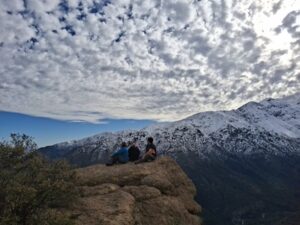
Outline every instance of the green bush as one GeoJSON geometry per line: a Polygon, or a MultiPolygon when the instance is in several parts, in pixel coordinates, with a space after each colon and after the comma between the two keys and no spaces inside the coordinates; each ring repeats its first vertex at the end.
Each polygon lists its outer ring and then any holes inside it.
{"type": "Polygon", "coordinates": [[[75,183],[76,175],[71,169],[66,162],[60,161],[52,163],[45,160],[36,152],[37,146],[29,136],[16,134],[12,134],[10,142],[0,142],[0,225],[70,225],[72,222],[67,213],[67,209],[76,201],[78,195],[75,183]]]}

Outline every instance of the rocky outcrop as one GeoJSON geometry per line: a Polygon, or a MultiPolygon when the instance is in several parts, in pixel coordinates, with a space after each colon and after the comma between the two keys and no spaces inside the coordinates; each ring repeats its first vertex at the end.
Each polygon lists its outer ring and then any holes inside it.
{"type": "Polygon", "coordinates": [[[195,186],[173,159],[166,157],[162,157],[153,162],[140,164],[136,165],[131,163],[107,167],[104,165],[97,165],[77,170],[78,174],[78,181],[82,191],[80,201],[72,213],[77,216],[76,225],[141,225],[199,225],[201,222],[199,215],[201,208],[194,200],[196,194],[196,190],[195,186]]]}

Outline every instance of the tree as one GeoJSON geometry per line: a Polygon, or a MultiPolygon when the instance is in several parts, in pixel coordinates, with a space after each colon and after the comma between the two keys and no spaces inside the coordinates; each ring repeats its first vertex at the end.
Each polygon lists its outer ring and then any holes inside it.
{"type": "Polygon", "coordinates": [[[37,153],[37,145],[33,142],[32,138],[26,135],[12,134],[10,142],[0,142],[0,225],[66,225],[73,224],[67,213],[67,209],[77,200],[78,192],[75,183],[76,175],[67,163],[63,161],[52,162],[48,162],[37,153]]]}

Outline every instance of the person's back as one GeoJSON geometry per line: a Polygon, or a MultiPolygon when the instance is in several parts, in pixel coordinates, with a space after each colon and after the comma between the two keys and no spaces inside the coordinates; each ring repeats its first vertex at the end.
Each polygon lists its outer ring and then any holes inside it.
{"type": "Polygon", "coordinates": [[[134,144],[128,149],[128,153],[129,161],[134,161],[138,160],[140,155],[140,151],[138,147],[134,144]]]}
{"type": "Polygon", "coordinates": [[[147,143],[145,151],[146,153],[150,151],[154,152],[152,153],[154,154],[150,154],[153,155],[155,158],[157,154],[156,147],[153,143],[147,143]]]}
{"type": "Polygon", "coordinates": [[[116,152],[111,156],[113,157],[117,157],[119,162],[124,163],[128,162],[129,158],[128,157],[128,148],[123,146],[124,147],[122,147],[116,152]]]}
{"type": "Polygon", "coordinates": [[[147,141],[146,150],[145,148],[145,153],[141,159],[134,163],[137,164],[144,162],[150,162],[155,160],[157,155],[157,151],[156,147],[153,143],[153,139],[152,137],[148,137],[147,141]]]}

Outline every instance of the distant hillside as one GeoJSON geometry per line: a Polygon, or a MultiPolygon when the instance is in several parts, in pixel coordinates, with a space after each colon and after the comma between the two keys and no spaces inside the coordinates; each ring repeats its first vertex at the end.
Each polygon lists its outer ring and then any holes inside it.
{"type": "Polygon", "coordinates": [[[299,154],[300,139],[300,93],[281,99],[267,99],[259,103],[251,102],[244,105],[236,110],[228,111],[205,112],[197,114],[180,121],[169,123],[163,123],[155,125],[136,131],[125,131],[112,133],[106,132],[84,139],[61,143],[55,145],[42,148],[40,150],[44,155],[50,158],[65,158],[75,164],[82,165],[88,165],[105,161],[110,153],[118,148],[122,141],[129,141],[136,137],[141,148],[145,145],[145,140],[147,136],[153,136],[161,154],[175,154],[178,152],[195,152],[201,157],[205,157],[206,153],[224,151],[230,153],[237,153],[252,154],[257,153],[278,155],[276,154],[299,154]]]}

